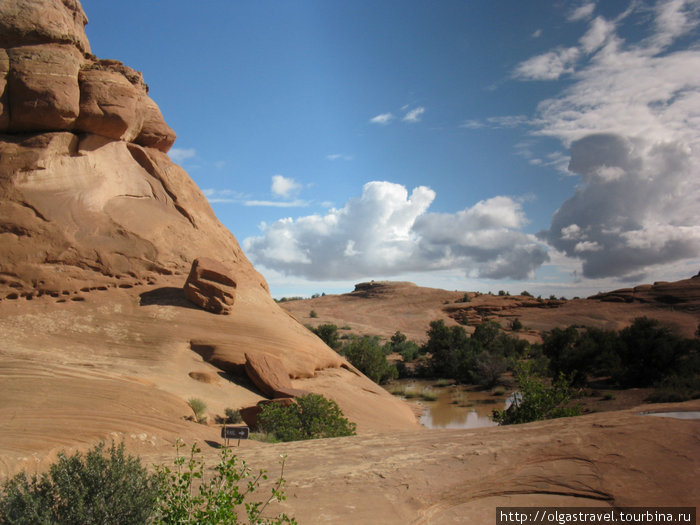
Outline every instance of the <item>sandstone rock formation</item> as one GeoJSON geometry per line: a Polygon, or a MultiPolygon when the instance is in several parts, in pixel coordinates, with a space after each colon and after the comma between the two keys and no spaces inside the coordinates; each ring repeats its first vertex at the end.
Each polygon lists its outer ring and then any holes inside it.
{"type": "Polygon", "coordinates": [[[268,397],[280,397],[275,394],[281,389],[292,389],[292,384],[290,378],[281,361],[273,356],[262,354],[246,354],[246,362],[245,367],[247,375],[260,390],[268,397]]]}
{"type": "Polygon", "coordinates": [[[409,407],[351,369],[346,361],[282,309],[271,298],[265,280],[247,260],[234,236],[218,221],[204,195],[186,173],[166,155],[176,136],[165,123],[140,74],[115,60],[100,60],[93,56],[83,29],[87,19],[78,0],[16,0],[0,2],[0,334],[0,382],[3,392],[0,404],[0,476],[21,469],[29,456],[44,465],[59,449],[117,436],[140,445],[169,447],[176,437],[201,437],[205,430],[183,419],[190,411],[184,401],[195,396],[204,400],[212,414],[257,403],[262,397],[246,386],[245,355],[271,355],[281,361],[291,383],[280,387],[318,392],[336,401],[360,430],[415,428],[417,424],[409,407]],[[216,259],[236,277],[236,315],[218,316],[195,307],[182,295],[185,278],[196,258],[216,259]]]}
{"type": "MultiPolygon", "coordinates": [[[[99,60],[92,55],[83,29],[87,20],[78,1],[17,0],[0,4],[0,172],[0,204],[3,214],[2,245],[8,255],[0,260],[0,298],[13,294],[28,296],[123,282],[121,278],[145,280],[155,275],[182,272],[194,258],[194,254],[213,254],[212,244],[224,244],[232,251],[225,256],[237,262],[244,259],[235,240],[218,222],[206,202],[187,175],[165,155],[175,139],[175,133],[166,125],[157,106],[150,98],[141,74],[115,60],[99,60]],[[56,267],[62,268],[59,283],[54,277],[56,267]]],[[[265,283],[253,272],[249,272],[258,283],[265,283]]]]}
{"type": "Polygon", "coordinates": [[[220,263],[210,258],[199,258],[193,262],[191,270],[184,287],[185,296],[193,303],[216,314],[230,314],[235,300],[236,281],[229,275],[230,272],[220,263]]]}

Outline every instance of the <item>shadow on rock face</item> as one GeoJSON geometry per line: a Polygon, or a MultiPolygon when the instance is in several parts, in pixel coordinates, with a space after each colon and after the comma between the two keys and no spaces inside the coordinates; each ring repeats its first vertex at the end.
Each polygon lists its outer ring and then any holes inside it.
{"type": "Polygon", "coordinates": [[[158,305],[163,306],[175,306],[199,310],[203,310],[202,309],[190,302],[184,295],[183,289],[178,287],[163,287],[139,294],[140,301],[139,302],[140,306],[158,305]]]}

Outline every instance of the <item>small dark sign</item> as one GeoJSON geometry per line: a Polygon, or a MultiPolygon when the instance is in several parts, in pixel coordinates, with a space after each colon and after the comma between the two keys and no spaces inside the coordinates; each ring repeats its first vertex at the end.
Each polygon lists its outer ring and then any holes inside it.
{"type": "Polygon", "coordinates": [[[224,439],[236,439],[240,440],[249,438],[249,427],[245,426],[238,426],[234,427],[222,427],[221,432],[221,437],[224,439]]]}

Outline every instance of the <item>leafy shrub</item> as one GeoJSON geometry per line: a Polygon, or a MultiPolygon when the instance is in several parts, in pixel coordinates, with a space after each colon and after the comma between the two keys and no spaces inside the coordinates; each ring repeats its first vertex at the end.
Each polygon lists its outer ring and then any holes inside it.
{"type": "Polygon", "coordinates": [[[548,387],[544,379],[533,374],[529,363],[523,363],[518,368],[516,376],[520,390],[514,396],[513,402],[506,410],[493,410],[492,419],[500,425],[516,424],[555,418],[581,415],[580,407],[564,407],[571,399],[568,382],[562,374],[548,387]]]}
{"type": "Polygon", "coordinates": [[[533,298],[532,297],[534,296],[526,290],[523,291],[519,294],[522,296],[533,298]]]}
{"type": "Polygon", "coordinates": [[[462,298],[455,301],[455,303],[467,303],[471,301],[471,298],[468,293],[464,293],[463,297],[462,298]]]}
{"type": "Polygon", "coordinates": [[[105,452],[104,443],[100,443],[84,456],[79,453],[69,457],[62,453],[58,457],[58,461],[51,466],[48,473],[28,478],[24,472],[5,482],[0,493],[0,523],[8,525],[80,525],[87,524],[140,525],[149,521],[156,499],[156,485],[136,457],[125,455],[123,443],[118,446],[113,445],[105,452]]]}
{"type": "Polygon", "coordinates": [[[266,404],[258,415],[258,425],[261,431],[273,434],[281,441],[289,441],[346,436],[355,434],[356,423],[349,422],[335,402],[317,394],[307,394],[296,398],[296,403],[286,406],[276,403],[266,404]]]}
{"type": "Polygon", "coordinates": [[[309,314],[309,317],[312,318],[317,318],[318,316],[317,312],[315,310],[311,310],[309,314]]]}
{"type": "Polygon", "coordinates": [[[197,422],[202,424],[206,422],[206,417],[205,413],[207,408],[205,402],[198,398],[191,398],[188,400],[188,404],[193,411],[195,418],[197,422]]]}
{"type": "Polygon", "coordinates": [[[159,486],[154,525],[188,524],[195,525],[236,524],[241,522],[241,517],[245,516],[248,523],[272,525],[296,524],[296,520],[284,514],[279,514],[273,518],[264,517],[264,513],[271,502],[279,502],[285,500],[284,489],[284,456],[279,478],[271,489],[271,496],[264,502],[250,501],[250,496],[267,477],[266,472],[262,469],[255,475],[243,460],[239,462],[237,457],[227,448],[221,448],[219,463],[214,467],[214,474],[210,477],[204,477],[205,464],[199,455],[201,451],[196,445],[192,446],[188,457],[179,452],[185,447],[179,439],[175,447],[177,451],[173,469],[166,466],[156,466],[156,474],[159,486]]]}
{"type": "Polygon", "coordinates": [[[229,424],[236,424],[242,422],[242,417],[239,410],[230,408],[225,408],[225,415],[226,417],[224,423],[229,424]]]}
{"type": "Polygon", "coordinates": [[[341,344],[339,340],[338,327],[334,324],[321,324],[315,328],[311,328],[312,333],[313,332],[328,345],[331,349],[337,349],[341,344]]]}
{"type": "Polygon", "coordinates": [[[341,352],[352,364],[368,377],[377,383],[382,383],[398,377],[398,372],[395,366],[388,363],[385,353],[380,345],[377,337],[363,336],[365,337],[353,337],[346,343],[341,352]]]}

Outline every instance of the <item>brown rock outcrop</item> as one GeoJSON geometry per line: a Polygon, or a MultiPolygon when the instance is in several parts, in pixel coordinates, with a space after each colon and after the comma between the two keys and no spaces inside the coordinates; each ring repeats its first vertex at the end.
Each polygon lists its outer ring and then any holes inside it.
{"type": "Polygon", "coordinates": [[[116,61],[93,58],[82,29],[86,19],[77,0],[0,0],[0,334],[0,383],[7,403],[0,403],[0,476],[22,467],[23,458],[35,455],[48,462],[58,448],[106,438],[113,434],[147,436],[148,442],[162,446],[177,437],[205,437],[206,427],[185,423],[186,398],[201,397],[215,412],[256,403],[261,396],[230,378],[245,372],[245,353],[274,355],[282,362],[287,378],[280,389],[286,396],[294,386],[333,397],[360,430],[414,428],[416,421],[408,407],[366,379],[340,368],[345,361],[273,302],[265,281],[246,258],[234,236],[218,221],[204,195],[184,170],[172,163],[166,153],[175,136],[148,95],[141,74],[116,61]],[[236,278],[236,315],[219,316],[191,306],[181,290],[195,258],[218,259],[236,278]],[[152,409],[147,417],[131,408],[146,397],[152,409]]]}
{"type": "Polygon", "coordinates": [[[264,394],[269,397],[288,397],[276,395],[279,391],[286,389],[292,389],[292,384],[289,375],[281,361],[272,355],[264,354],[252,354],[246,353],[246,358],[245,369],[248,376],[251,380],[260,390],[264,394]]]}
{"type": "Polygon", "coordinates": [[[9,47],[17,42],[23,42],[27,44],[40,44],[52,42],[72,44],[83,53],[90,53],[90,46],[84,28],[87,22],[87,18],[78,0],[63,0],[59,2],[52,0],[14,0],[0,2],[0,47],[9,47]]]}
{"type": "Polygon", "coordinates": [[[589,298],[595,300],[606,302],[631,303],[642,303],[673,306],[673,308],[691,311],[700,311],[700,274],[687,279],[671,282],[662,281],[651,284],[639,285],[632,288],[625,288],[597,294],[589,298]]]}
{"type": "Polygon", "coordinates": [[[100,60],[93,56],[83,27],[88,20],[77,0],[16,0],[0,3],[0,135],[0,232],[0,297],[59,293],[98,286],[132,284],[149,281],[160,276],[187,272],[196,256],[216,256],[233,265],[244,264],[238,276],[266,290],[266,284],[245,259],[235,239],[217,220],[205,198],[188,176],[165,155],[175,140],[175,133],[166,125],[156,104],[150,98],[141,74],[115,60],[100,60]]]}
{"type": "Polygon", "coordinates": [[[114,60],[99,60],[90,53],[90,47],[83,28],[87,21],[78,0],[14,0],[0,3],[0,132],[20,132],[75,131],[95,134],[114,139],[134,142],[142,146],[167,152],[174,142],[176,134],[166,124],[158,107],[147,95],[148,89],[139,73],[114,60]]]}
{"type": "Polygon", "coordinates": [[[198,258],[193,263],[184,288],[185,297],[193,303],[207,310],[217,314],[230,314],[235,300],[235,290],[237,285],[234,279],[229,275],[229,271],[221,263],[209,258],[198,258]]]}

